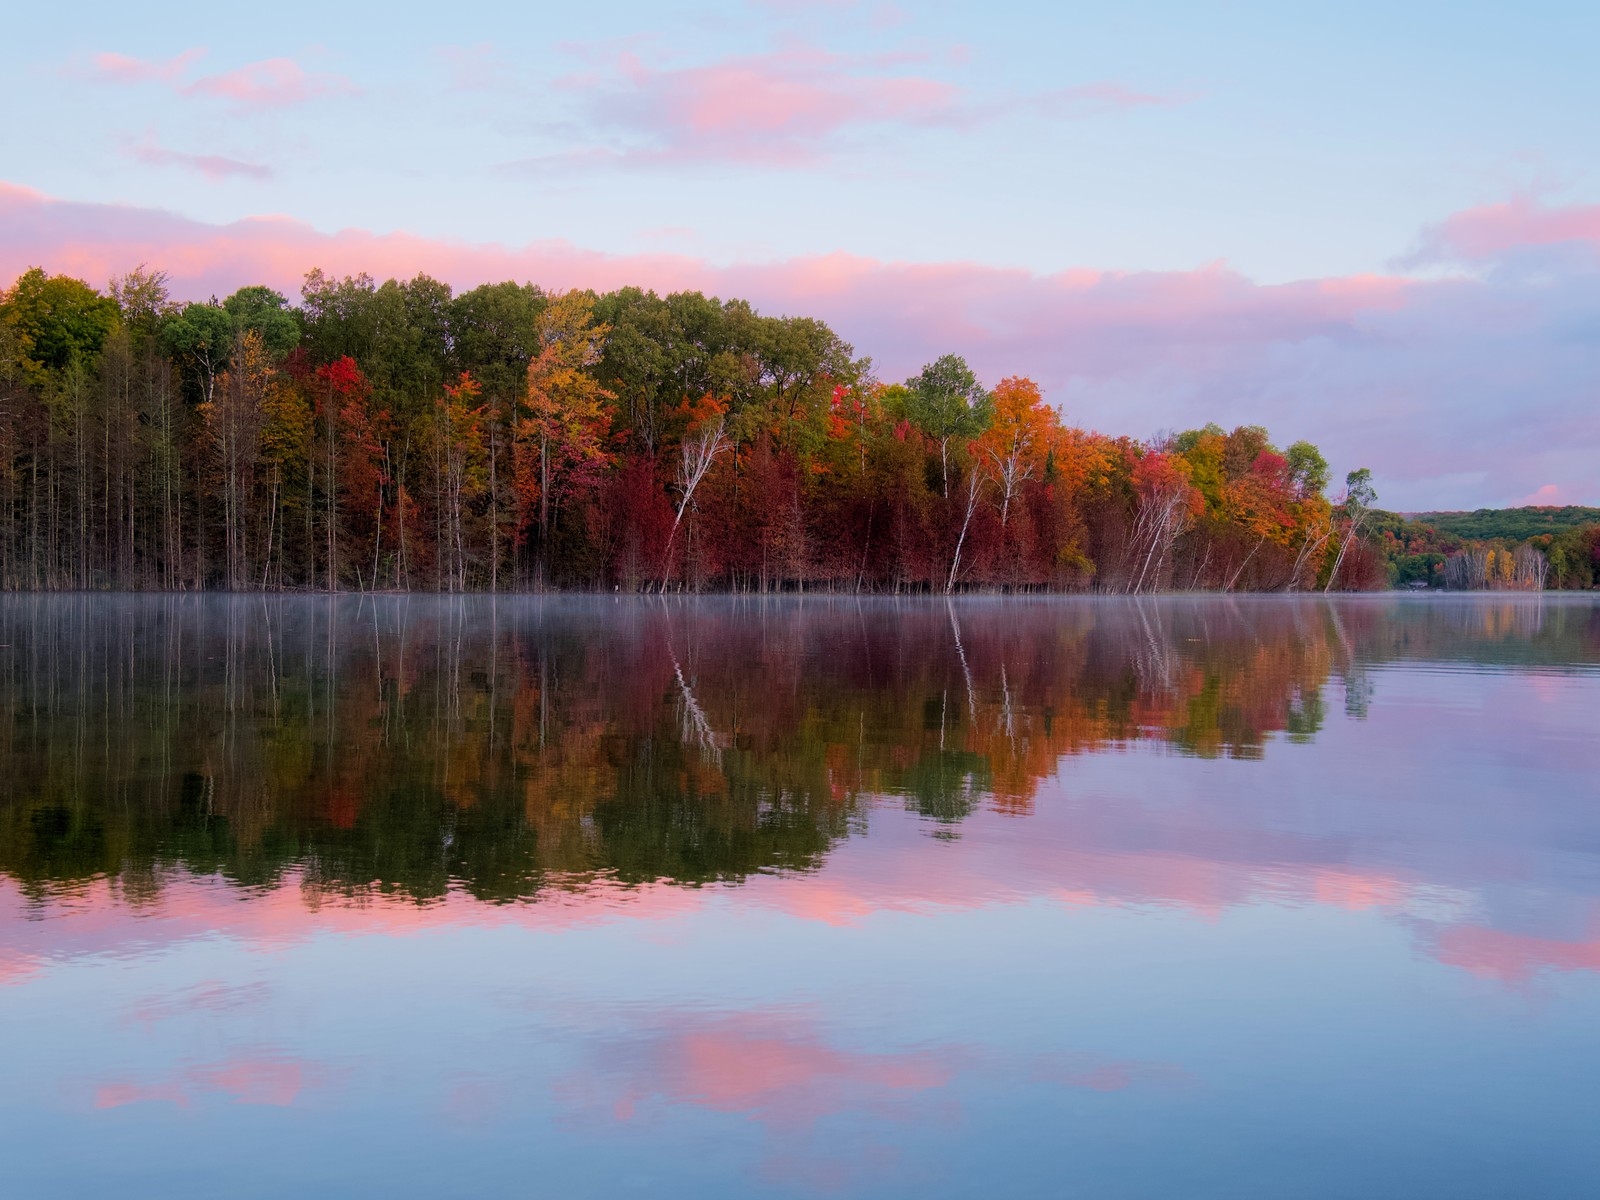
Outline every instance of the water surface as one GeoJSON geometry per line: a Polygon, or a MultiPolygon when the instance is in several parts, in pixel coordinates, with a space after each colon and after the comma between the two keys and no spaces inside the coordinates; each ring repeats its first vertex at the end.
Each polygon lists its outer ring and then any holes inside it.
{"type": "Polygon", "coordinates": [[[1587,597],[971,601],[7,597],[0,609],[0,1196],[651,1196],[1580,1197],[1600,1190],[1600,611],[1587,597]]]}

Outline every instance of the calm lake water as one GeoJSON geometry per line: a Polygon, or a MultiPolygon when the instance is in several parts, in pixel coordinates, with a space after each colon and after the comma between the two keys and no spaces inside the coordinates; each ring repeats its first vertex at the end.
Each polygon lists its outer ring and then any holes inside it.
{"type": "Polygon", "coordinates": [[[1591,598],[1434,598],[934,601],[350,598],[0,598],[0,1196],[13,1197],[805,1196],[1360,1197],[1590,1197],[1600,1188],[1600,607],[1591,598]]]}

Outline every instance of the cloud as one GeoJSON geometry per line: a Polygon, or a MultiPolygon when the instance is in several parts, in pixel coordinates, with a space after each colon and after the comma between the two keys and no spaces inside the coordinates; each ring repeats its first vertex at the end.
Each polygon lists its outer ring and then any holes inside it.
{"type": "Polygon", "coordinates": [[[94,1086],[93,1106],[99,1110],[141,1103],[160,1102],[186,1107],[197,1101],[219,1098],[238,1104],[286,1107],[293,1105],[305,1089],[326,1086],[333,1074],[319,1064],[269,1051],[258,1055],[236,1057],[218,1062],[191,1065],[164,1078],[153,1080],[113,1080],[94,1086]]]}
{"type": "Polygon", "coordinates": [[[1545,484],[1516,502],[1515,507],[1556,507],[1563,506],[1569,503],[1560,487],[1554,484],[1545,484]]]}
{"type": "Polygon", "coordinates": [[[904,1053],[855,1051],[828,1044],[811,1021],[779,1011],[711,1016],[669,1013],[667,1022],[630,1031],[594,1048],[595,1060],[588,1069],[558,1084],[558,1091],[580,1110],[596,1107],[613,1119],[628,1122],[645,1103],[661,1099],[674,1106],[690,1104],[723,1114],[739,1114],[778,1128],[807,1128],[823,1117],[850,1109],[883,1108],[897,1097],[941,1089],[949,1084],[955,1072],[947,1056],[921,1050],[904,1053]]]}
{"type": "Polygon", "coordinates": [[[193,47],[165,61],[153,62],[110,52],[95,54],[91,60],[91,74],[103,82],[122,84],[136,84],[152,82],[172,83],[185,73],[189,67],[208,52],[202,47],[193,47]]]}
{"type": "Polygon", "coordinates": [[[1116,83],[1100,82],[1037,94],[978,100],[952,82],[904,69],[927,64],[928,56],[918,51],[863,55],[839,54],[793,39],[766,53],[734,56],[693,66],[661,66],[630,47],[592,69],[560,80],[560,86],[581,96],[587,133],[616,143],[604,153],[560,160],[572,165],[597,162],[639,165],[700,161],[797,167],[816,162],[842,149],[849,138],[889,128],[970,128],[1025,113],[1055,121],[1185,101],[1138,92],[1116,83]]]}
{"type": "Polygon", "coordinates": [[[318,97],[334,95],[359,95],[360,91],[353,82],[343,76],[308,73],[290,58],[274,58],[246,65],[230,72],[202,77],[179,89],[185,94],[230,99],[238,110],[283,108],[301,104],[318,97]]]}
{"type": "Polygon", "coordinates": [[[184,82],[190,68],[208,53],[204,47],[194,47],[164,61],[144,60],[112,52],[98,53],[91,58],[90,76],[106,84],[131,85],[154,83],[166,85],[179,95],[206,97],[231,101],[236,111],[283,108],[303,104],[315,98],[334,95],[360,95],[360,90],[349,78],[333,74],[308,72],[291,58],[279,57],[248,64],[230,71],[205,75],[184,82]]]}
{"type": "MultiPolygon", "coordinates": [[[[765,312],[820,316],[875,361],[883,378],[901,378],[942,352],[962,352],[989,382],[1013,373],[1032,376],[1075,423],[1140,436],[1204,422],[1264,424],[1285,442],[1305,437],[1321,445],[1339,472],[1365,464],[1377,474],[1381,504],[1407,511],[1505,504],[1550,485],[1575,502],[1600,501],[1593,465],[1600,432],[1600,267],[1585,245],[1557,247],[1538,273],[1507,270],[1441,280],[1370,274],[1261,285],[1220,263],[1185,271],[1137,272],[1082,268],[1047,274],[961,262],[906,264],[838,253],[723,267],[683,254],[610,255],[551,240],[512,248],[349,229],[327,234],[285,217],[259,217],[217,226],[150,209],[54,200],[15,186],[0,185],[0,280],[38,263],[97,281],[144,261],[164,267],[178,291],[201,297],[257,281],[294,293],[306,269],[405,277],[424,272],[462,287],[505,277],[604,289],[626,284],[748,298],[765,312]]],[[[1563,227],[1563,214],[1540,210],[1536,228],[1563,227]]]]}
{"type": "Polygon", "coordinates": [[[1454,214],[1424,231],[1415,250],[1397,261],[1403,267],[1449,263],[1478,264],[1500,260],[1513,253],[1558,246],[1600,253],[1600,205],[1546,206],[1529,196],[1522,196],[1503,203],[1472,208],[1454,214]]]}
{"type": "Polygon", "coordinates": [[[878,1143],[876,1155],[839,1137],[838,1126],[824,1131],[818,1123],[845,1114],[910,1125],[959,1122],[961,1089],[953,1085],[963,1076],[1015,1088],[1019,1080],[1040,1087],[1106,1093],[1134,1087],[1191,1085],[1195,1079],[1175,1064],[1037,1049],[1023,1059],[983,1045],[943,1042],[902,1049],[865,1050],[842,1044],[808,1012],[777,1008],[708,1012],[668,1009],[643,1014],[635,1010],[601,1012],[603,1027],[587,1028],[594,1014],[586,1014],[583,1042],[588,1060],[554,1085],[555,1096],[570,1120],[587,1128],[624,1126],[650,1119],[660,1112],[693,1107],[722,1118],[738,1118],[760,1126],[765,1141],[763,1176],[792,1185],[798,1181],[827,1191],[863,1181],[893,1159],[892,1140],[878,1143]]]}
{"type": "Polygon", "coordinates": [[[272,179],[273,171],[269,166],[242,161],[222,155],[185,153],[161,146],[152,137],[132,142],[125,148],[128,156],[145,165],[178,168],[197,172],[209,179],[218,181],[240,176],[260,180],[272,179]]]}
{"type": "Polygon", "coordinates": [[[799,165],[819,158],[830,139],[844,130],[877,124],[925,122],[953,112],[959,94],[953,85],[925,77],[884,74],[873,64],[799,45],[768,54],[732,57],[707,65],[660,70],[629,51],[619,55],[611,74],[595,89],[587,78],[574,84],[599,93],[592,103],[592,117],[601,130],[639,140],[625,156],[635,159],[682,160],[728,159],[748,163],[799,165]]]}

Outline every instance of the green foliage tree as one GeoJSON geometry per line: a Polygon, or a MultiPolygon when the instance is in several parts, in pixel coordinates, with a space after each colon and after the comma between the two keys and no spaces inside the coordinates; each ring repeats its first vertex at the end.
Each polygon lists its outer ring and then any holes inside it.
{"type": "Polygon", "coordinates": [[[950,448],[953,441],[974,439],[987,428],[991,418],[991,400],[963,358],[954,354],[947,354],[925,366],[917,376],[907,380],[906,413],[913,423],[939,445],[943,494],[949,495],[950,448]]]}
{"type": "Polygon", "coordinates": [[[215,301],[207,303],[189,303],[164,324],[162,331],[162,341],[166,352],[185,365],[196,378],[203,403],[211,403],[214,399],[217,379],[227,369],[234,342],[235,327],[232,317],[215,301]]]}
{"type": "Polygon", "coordinates": [[[121,312],[115,299],[104,295],[82,281],[65,275],[47,276],[41,267],[26,271],[3,296],[6,319],[18,331],[27,346],[31,360],[46,369],[60,371],[74,361],[90,365],[110,335],[120,324],[121,312]]]}
{"type": "Polygon", "coordinates": [[[229,317],[235,332],[256,332],[260,337],[264,348],[272,356],[282,358],[299,344],[301,337],[300,315],[291,308],[283,295],[268,287],[256,285],[241,288],[223,301],[222,307],[229,317]]]}
{"type": "Polygon", "coordinates": [[[1340,569],[1370,516],[1377,494],[1372,481],[1372,474],[1369,468],[1360,468],[1347,474],[1345,493],[1340,505],[1343,527],[1338,550],[1323,590],[1330,593],[1339,577],[1340,569]]]}
{"type": "Polygon", "coordinates": [[[1300,496],[1320,495],[1326,488],[1329,478],[1329,467],[1327,461],[1315,445],[1304,440],[1293,443],[1288,449],[1285,456],[1289,481],[1300,496]]]}

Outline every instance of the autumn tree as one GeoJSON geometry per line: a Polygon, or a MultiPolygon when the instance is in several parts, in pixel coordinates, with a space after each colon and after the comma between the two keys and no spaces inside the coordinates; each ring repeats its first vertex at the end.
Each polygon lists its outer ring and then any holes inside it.
{"type": "Polygon", "coordinates": [[[316,397],[321,443],[321,487],[323,504],[324,572],[328,590],[337,590],[347,568],[353,572],[358,586],[375,586],[381,562],[384,505],[385,453],[376,428],[383,414],[371,411],[371,383],[355,361],[346,356],[316,369],[316,397]]]}
{"type": "Polygon", "coordinates": [[[517,483],[523,531],[536,512],[541,580],[548,575],[552,507],[578,486],[594,480],[612,460],[607,442],[610,418],[605,402],[614,398],[592,374],[610,328],[594,319],[593,298],[586,292],[571,291],[552,296],[537,322],[538,352],[528,367],[525,410],[515,429],[517,456],[517,483]]]}
{"type": "Polygon", "coordinates": [[[1007,524],[1011,507],[1023,487],[1042,466],[1058,421],[1055,411],[1045,403],[1037,385],[1024,377],[1006,377],[991,393],[992,421],[979,439],[978,451],[988,462],[999,490],[1001,525],[1007,524]]]}
{"type": "Polygon", "coordinates": [[[222,482],[227,588],[238,592],[252,585],[247,503],[253,491],[267,392],[273,386],[275,373],[260,335],[254,331],[237,333],[229,367],[221,375],[214,398],[203,402],[199,410],[219,460],[222,482]]]}
{"type": "Polygon", "coordinates": [[[444,467],[444,513],[445,545],[441,556],[448,591],[463,591],[467,588],[469,555],[466,514],[470,506],[487,487],[487,455],[484,438],[485,407],[479,402],[483,391],[469,373],[462,373],[455,385],[446,386],[437,406],[436,434],[444,467]]]}

